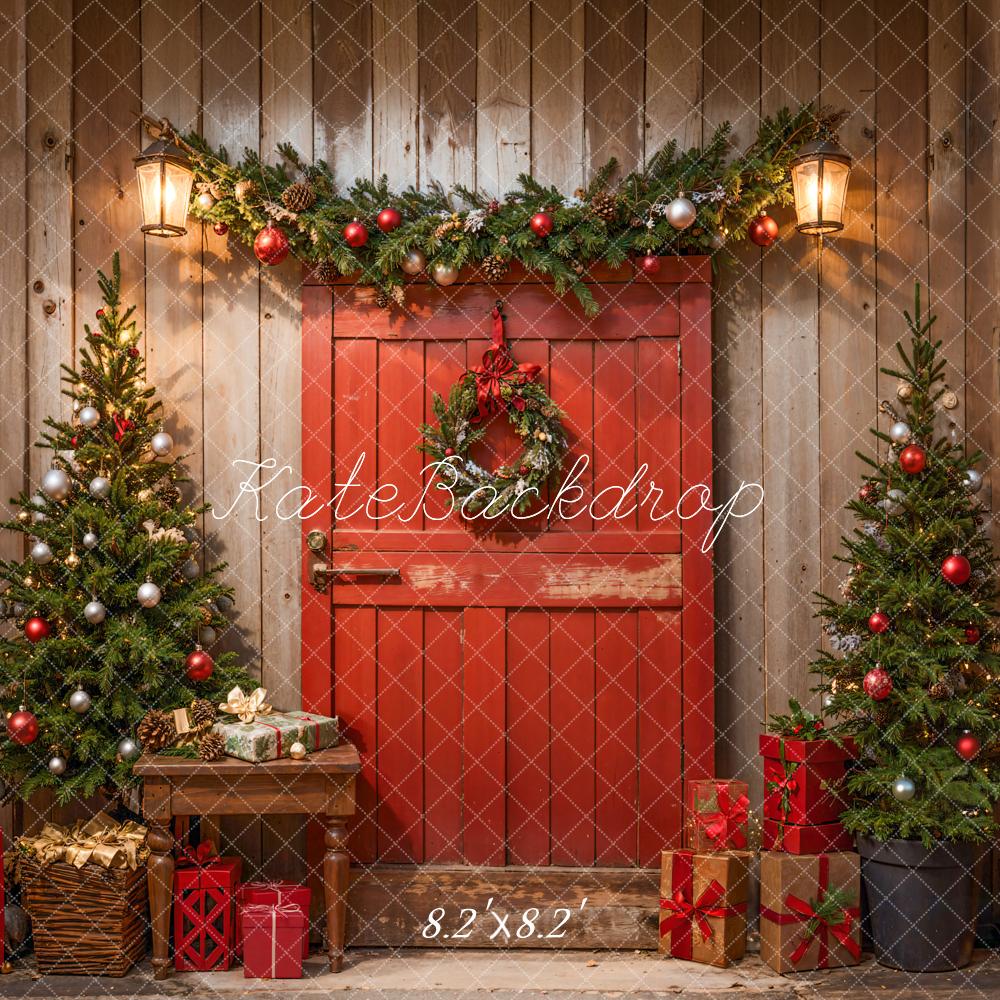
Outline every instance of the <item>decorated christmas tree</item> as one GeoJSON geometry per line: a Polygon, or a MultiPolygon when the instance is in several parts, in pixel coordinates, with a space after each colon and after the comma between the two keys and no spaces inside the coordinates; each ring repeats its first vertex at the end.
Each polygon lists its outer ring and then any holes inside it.
{"type": "Polygon", "coordinates": [[[121,306],[119,261],[116,254],[111,278],[98,274],[104,301],[95,329],[87,326],[78,371],[63,366],[73,411],[72,423],[49,418],[38,446],[54,453],[36,494],[23,493],[11,502],[19,514],[2,527],[27,536],[28,558],[22,562],[0,562],[0,580],[6,581],[0,610],[11,622],[0,640],[0,704],[6,712],[9,739],[0,742],[0,773],[5,793],[26,797],[40,787],[53,787],[60,802],[101,790],[112,796],[133,784],[132,765],[144,742],[151,751],[176,741],[172,710],[197,706],[193,714],[203,719],[231,686],[249,681],[229,652],[215,659],[204,649],[227,622],[233,592],[217,580],[224,565],[202,571],[197,522],[204,508],[184,504],[178,485],[185,480],[171,437],[161,426],[161,404],[144,380],[145,370],[132,309],[121,306]]]}
{"type": "Polygon", "coordinates": [[[843,600],[820,598],[831,650],[815,663],[826,710],[840,719],[833,733],[853,736],[859,746],[859,762],[846,781],[851,800],[843,819],[849,829],[883,840],[894,838],[920,839],[927,846],[939,839],[984,840],[994,832],[993,805],[1000,797],[1000,784],[991,761],[1000,751],[1000,689],[998,685],[995,558],[985,526],[985,511],[975,497],[982,485],[979,453],[967,456],[962,442],[934,431],[938,409],[954,409],[958,400],[945,381],[945,363],[938,355],[941,344],[930,337],[935,317],[922,318],[918,285],[914,314],[905,313],[910,345],[897,344],[900,366],[881,370],[897,381],[898,410],[887,401],[879,408],[891,423],[887,431],[872,430],[878,442],[876,457],[858,454],[872,469],[849,506],[861,524],[844,542],[848,574],[841,587],[843,600]]]}

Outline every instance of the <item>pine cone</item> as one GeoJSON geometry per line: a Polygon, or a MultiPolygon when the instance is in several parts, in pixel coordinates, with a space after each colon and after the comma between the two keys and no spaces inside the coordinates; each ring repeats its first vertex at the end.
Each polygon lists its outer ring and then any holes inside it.
{"type": "Polygon", "coordinates": [[[480,267],[483,274],[488,281],[495,281],[499,280],[505,276],[509,269],[508,262],[498,255],[491,255],[482,261],[480,267]]]}
{"type": "Polygon", "coordinates": [[[219,734],[214,732],[210,732],[202,737],[198,744],[198,752],[200,760],[209,761],[215,761],[225,756],[225,739],[219,734]]]}
{"type": "Polygon", "coordinates": [[[293,183],[282,193],[281,200],[285,208],[292,212],[298,213],[307,210],[315,203],[316,195],[311,185],[306,182],[298,181],[293,183]]]}
{"type": "Polygon", "coordinates": [[[872,711],[872,718],[874,723],[880,727],[885,727],[891,720],[891,715],[888,708],[884,706],[875,706],[872,711]]]}
{"type": "Polygon", "coordinates": [[[377,288],[375,295],[375,303],[378,308],[385,309],[389,307],[389,297],[385,290],[381,288],[377,288]]]}
{"type": "Polygon", "coordinates": [[[139,742],[144,751],[154,753],[173,744],[177,734],[171,716],[164,711],[153,709],[140,722],[137,728],[137,734],[139,742]]]}
{"type": "Polygon", "coordinates": [[[323,261],[315,266],[315,273],[318,280],[324,284],[331,284],[341,275],[337,266],[333,261],[323,261]]]}
{"type": "Polygon", "coordinates": [[[234,195],[237,201],[242,204],[259,197],[259,188],[255,181],[248,179],[244,179],[237,182],[234,187],[234,195]]]}
{"type": "Polygon", "coordinates": [[[197,698],[192,701],[190,708],[190,715],[192,723],[199,728],[213,724],[217,715],[217,711],[214,704],[206,699],[197,698]]]}
{"type": "Polygon", "coordinates": [[[590,208],[592,213],[596,216],[608,222],[613,221],[617,215],[618,207],[618,201],[616,196],[607,192],[602,191],[594,195],[590,201],[590,208]]]}
{"type": "Polygon", "coordinates": [[[931,685],[929,689],[930,696],[936,700],[946,700],[954,697],[954,690],[946,679],[942,678],[931,685]]]}
{"type": "Polygon", "coordinates": [[[83,383],[96,391],[100,388],[102,379],[100,374],[93,369],[86,369],[81,375],[81,380],[83,383]]]}

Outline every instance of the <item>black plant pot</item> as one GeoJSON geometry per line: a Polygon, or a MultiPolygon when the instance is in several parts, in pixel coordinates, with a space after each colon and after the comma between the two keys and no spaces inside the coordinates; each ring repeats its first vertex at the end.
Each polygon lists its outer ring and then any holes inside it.
{"type": "Polygon", "coordinates": [[[926,972],[947,971],[963,967],[971,961],[975,932],[976,905],[985,846],[946,841],[928,850],[918,841],[897,839],[882,842],[866,836],[858,836],[858,849],[861,856],[863,907],[869,927],[876,961],[882,965],[907,971],[926,972]]]}

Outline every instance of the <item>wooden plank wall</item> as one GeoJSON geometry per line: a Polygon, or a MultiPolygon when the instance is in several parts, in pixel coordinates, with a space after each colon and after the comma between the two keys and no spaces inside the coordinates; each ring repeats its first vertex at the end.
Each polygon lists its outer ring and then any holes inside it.
{"type": "MultiPolygon", "coordinates": [[[[895,389],[876,370],[892,351],[916,279],[928,285],[961,403],[952,416],[989,453],[1000,447],[997,316],[1000,159],[995,134],[1000,44],[996,0],[803,0],[711,0],[679,6],[662,0],[483,0],[477,3],[394,0],[181,0],[168,11],[150,0],[3,0],[0,4],[0,407],[0,496],[38,479],[44,461],[28,449],[46,413],[62,407],[55,366],[72,352],[96,306],[95,272],[121,247],[126,283],[146,327],[145,356],[168,405],[170,430],[190,454],[196,495],[228,509],[247,474],[232,458],[289,463],[288,485],[298,481],[298,284],[294,265],[262,274],[246,250],[197,228],[179,242],[142,239],[131,159],[142,141],[135,116],[144,109],[196,127],[237,154],[246,145],[269,157],[280,139],[330,161],[340,182],[386,172],[395,185],[459,182],[501,192],[525,168],[570,192],[612,154],[627,168],[641,163],[666,139],[695,142],[728,118],[741,145],[750,139],[760,116],[789,101],[816,99],[851,111],[841,136],[855,157],[846,231],[823,248],[793,233],[790,213],[778,212],[783,240],[766,254],[744,245],[719,277],[714,303],[716,492],[727,496],[747,481],[766,485],[765,507],[728,527],[716,547],[719,769],[756,781],[755,740],[762,717],[808,687],[805,667],[821,636],[804,595],[840,582],[833,556],[846,523],[841,504],[856,485],[862,448],[879,400],[895,389]]],[[[223,641],[253,661],[280,702],[298,699],[298,542],[294,526],[255,519],[248,508],[220,523],[208,518],[207,558],[227,558],[239,597],[240,623],[223,641]]],[[[288,831],[230,830],[247,852],[280,849],[288,831]]],[[[994,462],[983,498],[999,483],[994,462]]]]}

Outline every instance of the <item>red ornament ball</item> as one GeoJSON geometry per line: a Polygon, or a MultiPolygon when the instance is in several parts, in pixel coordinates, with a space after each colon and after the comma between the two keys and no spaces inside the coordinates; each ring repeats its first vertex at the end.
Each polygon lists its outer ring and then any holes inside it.
{"type": "Polygon", "coordinates": [[[265,265],[274,266],[283,262],[288,255],[290,248],[289,240],[285,233],[278,227],[268,223],[256,236],[253,246],[256,257],[265,265]]]}
{"type": "Polygon", "coordinates": [[[359,248],[363,246],[367,243],[369,234],[367,228],[360,222],[355,220],[344,226],[343,235],[346,243],[353,248],[359,248]]]}
{"type": "Polygon", "coordinates": [[[130,347],[128,353],[131,358],[138,358],[140,355],[140,351],[134,347],[130,347]]]}
{"type": "Polygon", "coordinates": [[[227,234],[229,229],[228,224],[222,221],[218,221],[213,224],[212,228],[214,233],[219,236],[223,236],[227,234]]]}
{"type": "Polygon", "coordinates": [[[890,624],[890,620],[887,614],[880,610],[876,610],[870,617],[868,621],[870,631],[875,634],[882,634],[889,630],[890,624]]]}
{"type": "Polygon", "coordinates": [[[961,586],[969,580],[971,573],[971,566],[967,558],[963,555],[955,553],[949,556],[943,561],[941,569],[942,575],[946,581],[955,586],[961,586]]]}
{"type": "Polygon", "coordinates": [[[646,255],[639,259],[639,268],[646,274],[655,274],[659,272],[661,266],[659,257],[655,255],[646,255]]]}
{"type": "Polygon", "coordinates": [[[913,475],[920,473],[926,468],[926,452],[921,446],[914,444],[910,444],[902,450],[899,456],[899,463],[902,469],[908,474],[913,475]]]}
{"type": "Polygon", "coordinates": [[[31,712],[22,707],[7,719],[7,730],[11,740],[21,746],[25,746],[34,742],[39,732],[37,717],[31,712]]]}
{"type": "Polygon", "coordinates": [[[869,482],[862,486],[858,493],[859,499],[863,502],[870,503],[874,501],[878,494],[878,487],[873,483],[869,482]]]}
{"type": "Polygon", "coordinates": [[[103,308],[99,308],[96,312],[96,318],[99,320],[103,318],[105,314],[105,310],[103,308]]]}
{"type": "Polygon", "coordinates": [[[554,229],[554,221],[551,215],[546,212],[538,212],[530,219],[530,227],[537,237],[543,238],[548,237],[554,229]]]}
{"type": "Polygon", "coordinates": [[[445,447],[444,453],[446,457],[451,457],[455,455],[455,450],[450,447],[445,447]]]}
{"type": "Polygon", "coordinates": [[[955,746],[956,751],[961,758],[966,761],[971,761],[979,754],[981,747],[980,741],[975,735],[970,732],[965,732],[957,740],[955,746]]]}
{"type": "Polygon", "coordinates": [[[771,247],[778,235],[779,229],[774,219],[765,213],[764,212],[751,222],[748,228],[748,236],[753,243],[761,247],[771,247]]]}
{"type": "Polygon", "coordinates": [[[881,701],[888,697],[894,688],[891,676],[882,667],[875,667],[866,673],[863,682],[864,691],[875,701],[881,701]]]}
{"type": "Polygon", "coordinates": [[[186,674],[187,678],[195,683],[207,680],[212,674],[214,670],[214,661],[208,653],[199,648],[191,652],[185,660],[186,674]]]}
{"type": "Polygon", "coordinates": [[[981,633],[979,628],[974,626],[969,626],[964,629],[966,643],[971,645],[979,642],[981,637],[981,633]]]}
{"type": "Polygon", "coordinates": [[[26,621],[24,628],[24,632],[26,637],[30,642],[35,643],[48,637],[51,633],[51,629],[49,623],[43,618],[39,616],[33,616],[26,621]]]}
{"type": "Polygon", "coordinates": [[[392,207],[387,207],[379,212],[376,221],[380,230],[385,233],[390,233],[399,227],[402,222],[402,215],[398,210],[392,207]]]}
{"type": "Polygon", "coordinates": [[[71,438],[71,445],[74,449],[77,447],[78,443],[78,437],[79,436],[75,435],[71,438]]]}

